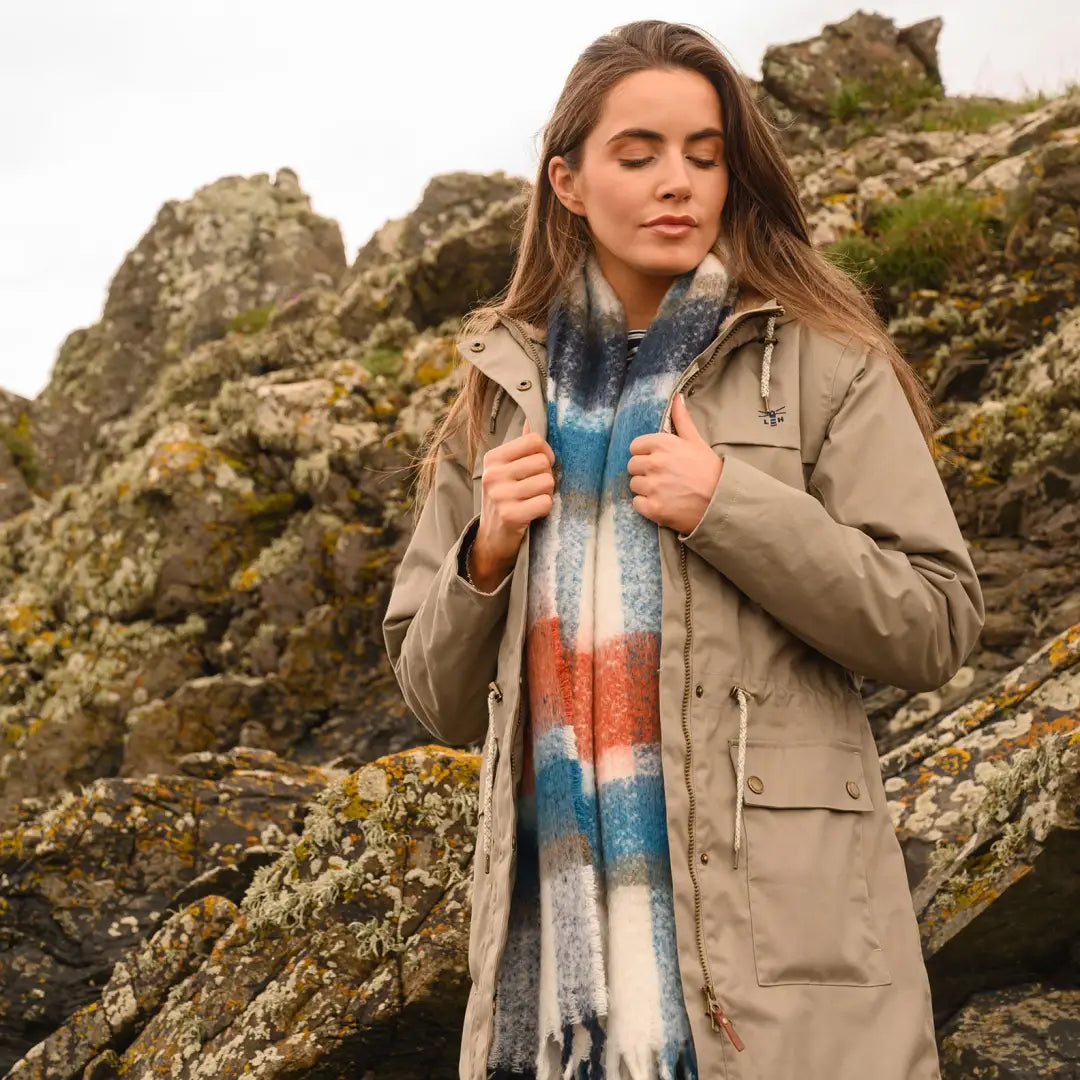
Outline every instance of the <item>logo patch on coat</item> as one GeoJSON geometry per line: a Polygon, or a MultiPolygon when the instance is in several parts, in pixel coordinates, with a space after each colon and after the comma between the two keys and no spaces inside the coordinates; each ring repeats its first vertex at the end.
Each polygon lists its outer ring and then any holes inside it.
{"type": "Polygon", "coordinates": [[[784,418],[783,414],[786,409],[785,405],[778,408],[758,411],[758,415],[762,418],[762,422],[766,426],[774,427],[784,422],[784,418]]]}

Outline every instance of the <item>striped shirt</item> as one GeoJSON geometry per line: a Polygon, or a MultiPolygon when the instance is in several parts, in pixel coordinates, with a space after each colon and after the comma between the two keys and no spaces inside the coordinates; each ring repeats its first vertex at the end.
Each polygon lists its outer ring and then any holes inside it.
{"type": "Polygon", "coordinates": [[[641,341],[644,337],[646,333],[646,329],[641,329],[637,330],[629,330],[627,336],[627,361],[631,360],[635,354],[641,341]]]}

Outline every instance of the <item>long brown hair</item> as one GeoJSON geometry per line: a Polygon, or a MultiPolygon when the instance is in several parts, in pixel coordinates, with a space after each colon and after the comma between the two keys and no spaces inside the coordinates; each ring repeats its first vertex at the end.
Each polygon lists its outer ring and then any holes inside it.
{"type": "MultiPolygon", "coordinates": [[[[933,438],[934,418],[928,390],[894,345],[867,292],[813,247],[797,187],[774,128],[759,107],[750,86],[714,40],[693,26],[656,20],[632,21],[594,40],[575,61],[546,127],[537,175],[526,207],[511,280],[497,298],[467,314],[462,326],[461,339],[492,329],[500,314],[542,327],[548,310],[590,242],[586,223],[560,203],[547,176],[551,158],[562,154],[572,169],[580,168],[584,140],[597,122],[606,92],[625,75],[656,68],[685,68],[706,76],[718,92],[724,121],[729,183],[716,250],[745,291],[777,298],[788,312],[808,324],[846,336],[851,332],[889,357],[932,454],[938,456],[933,438]]],[[[418,504],[426,497],[445,441],[464,432],[469,464],[473,462],[481,442],[481,417],[489,380],[474,364],[467,364],[462,387],[421,453],[418,504]]]]}

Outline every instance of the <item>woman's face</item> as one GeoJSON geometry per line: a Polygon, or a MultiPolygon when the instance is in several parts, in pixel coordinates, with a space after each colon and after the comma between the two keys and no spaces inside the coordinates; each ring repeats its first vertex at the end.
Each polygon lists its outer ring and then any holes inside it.
{"type": "Polygon", "coordinates": [[[712,83],[698,72],[681,68],[647,70],[627,75],[608,89],[598,121],[584,142],[579,171],[575,174],[561,156],[551,159],[548,174],[554,190],[566,207],[586,220],[601,267],[610,279],[640,275],[669,278],[694,268],[717,241],[728,182],[720,98],[712,83]],[[692,219],[693,224],[680,229],[649,225],[657,218],[668,215],[692,219]]]}

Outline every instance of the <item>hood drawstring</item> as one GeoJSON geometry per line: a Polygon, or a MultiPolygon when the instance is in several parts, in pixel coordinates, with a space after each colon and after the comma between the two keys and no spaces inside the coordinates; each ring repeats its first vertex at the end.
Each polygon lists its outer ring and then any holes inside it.
{"type": "Polygon", "coordinates": [[[496,424],[498,412],[502,399],[506,392],[505,388],[500,384],[498,384],[496,390],[490,415],[489,428],[490,433],[494,433],[496,429],[496,424]]]}
{"type": "Polygon", "coordinates": [[[732,695],[737,697],[739,705],[739,734],[736,777],[736,803],[733,848],[733,867],[738,869],[743,805],[743,792],[748,722],[747,691],[737,685],[732,688],[732,695]]]}
{"type": "Polygon", "coordinates": [[[760,393],[765,405],[765,410],[768,411],[769,407],[768,403],[772,353],[774,346],[778,340],[775,335],[776,314],[771,314],[768,319],[764,338],[762,339],[765,346],[762,357],[760,393]]]}

